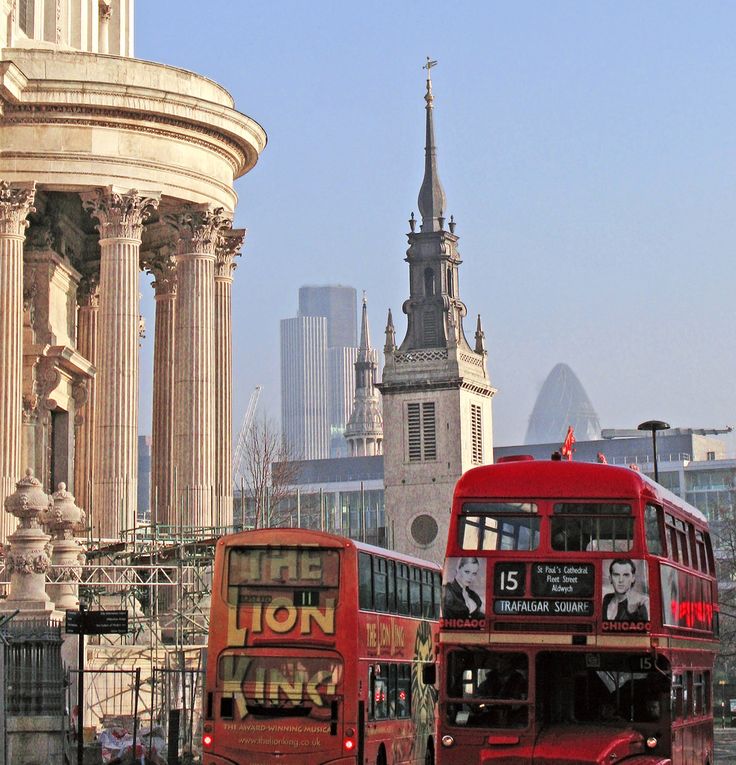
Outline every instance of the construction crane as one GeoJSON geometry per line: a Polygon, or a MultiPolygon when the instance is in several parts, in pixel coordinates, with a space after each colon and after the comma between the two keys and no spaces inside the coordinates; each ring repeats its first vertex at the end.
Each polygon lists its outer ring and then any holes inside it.
{"type": "Polygon", "coordinates": [[[247,440],[253,421],[262,386],[257,384],[251,395],[241,426],[239,433],[233,458],[233,466],[232,471],[234,486],[238,486],[242,476],[243,463],[245,455],[247,440]]]}

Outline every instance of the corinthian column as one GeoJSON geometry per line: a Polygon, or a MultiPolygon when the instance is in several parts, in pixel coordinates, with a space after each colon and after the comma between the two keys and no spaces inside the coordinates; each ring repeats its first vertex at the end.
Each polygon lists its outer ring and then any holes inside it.
{"type": "MultiPolygon", "coordinates": [[[[0,503],[15,491],[15,484],[21,471],[21,434],[23,405],[22,392],[23,272],[23,244],[28,223],[26,218],[34,209],[35,186],[34,182],[10,184],[0,180],[0,298],[2,302],[0,310],[0,503]]],[[[0,513],[0,542],[4,542],[15,527],[15,518],[5,513],[0,513]]]]}
{"type": "MultiPolygon", "coordinates": [[[[90,509],[91,505],[91,495],[94,453],[94,437],[96,406],[95,401],[95,379],[91,378],[87,383],[86,398],[77,411],[76,418],[77,428],[75,438],[74,471],[74,486],[79,507],[90,509]]],[[[97,273],[91,273],[84,276],[77,291],[78,306],[78,319],[77,348],[80,354],[93,364],[97,366],[97,333],[99,302],[99,277],[97,273]]]]}
{"type": "Polygon", "coordinates": [[[99,221],[101,263],[100,274],[97,357],[96,408],[92,518],[93,533],[103,539],[117,539],[122,530],[132,528],[135,522],[137,498],[137,455],[139,304],[139,255],[143,222],[158,204],[158,198],[152,195],[143,195],[134,190],[121,192],[109,187],[83,197],[86,206],[99,221]]]}
{"type": "Polygon", "coordinates": [[[232,224],[222,208],[209,209],[191,207],[184,213],[167,217],[180,233],[176,256],[177,298],[175,326],[176,346],[175,373],[175,448],[177,472],[177,501],[184,525],[206,527],[214,525],[213,504],[215,473],[215,428],[214,405],[215,380],[214,353],[215,338],[214,325],[214,278],[215,248],[220,232],[232,224]]]}
{"type": "Polygon", "coordinates": [[[174,474],[175,454],[174,450],[175,396],[174,381],[175,347],[175,309],[176,287],[175,264],[168,247],[164,247],[146,262],[147,268],[154,277],[155,303],[155,322],[153,376],[151,474],[151,496],[152,506],[151,517],[154,522],[170,525],[175,524],[174,503],[174,474]]]}
{"type": "Polygon", "coordinates": [[[216,526],[231,526],[233,522],[232,432],[232,288],[235,255],[239,254],[245,235],[245,229],[233,229],[224,233],[218,240],[215,265],[215,367],[218,383],[215,392],[215,520],[216,526]]]}

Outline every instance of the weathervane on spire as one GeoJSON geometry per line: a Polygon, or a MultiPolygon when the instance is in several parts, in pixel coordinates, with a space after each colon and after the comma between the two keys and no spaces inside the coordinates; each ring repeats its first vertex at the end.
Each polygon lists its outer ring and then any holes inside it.
{"type": "Polygon", "coordinates": [[[432,60],[427,56],[426,63],[422,68],[427,70],[427,91],[425,96],[425,100],[427,103],[428,108],[431,107],[433,99],[432,94],[431,72],[431,68],[437,65],[437,60],[432,60]]]}

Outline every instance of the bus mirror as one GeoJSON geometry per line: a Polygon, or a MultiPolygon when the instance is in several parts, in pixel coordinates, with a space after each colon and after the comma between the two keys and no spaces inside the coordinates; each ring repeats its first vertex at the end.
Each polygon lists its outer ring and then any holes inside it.
{"type": "Polygon", "coordinates": [[[422,680],[425,685],[434,685],[436,682],[436,664],[434,663],[423,664],[422,671],[422,680]]]}

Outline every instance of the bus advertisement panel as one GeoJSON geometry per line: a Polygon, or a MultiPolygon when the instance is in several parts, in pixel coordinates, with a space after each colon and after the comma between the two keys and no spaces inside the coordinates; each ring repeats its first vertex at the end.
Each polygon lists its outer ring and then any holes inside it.
{"type": "Polygon", "coordinates": [[[507,765],[624,762],[640,765],[712,763],[713,740],[712,677],[717,622],[714,562],[704,515],[641,474],[631,470],[607,465],[520,460],[470,470],[459,480],[453,501],[443,581],[443,607],[440,630],[441,654],[438,761],[443,765],[480,761],[507,765]]]}
{"type": "Polygon", "coordinates": [[[424,763],[428,752],[434,753],[435,705],[434,689],[424,679],[424,666],[434,666],[439,598],[439,567],[331,535],[298,529],[273,529],[236,534],[218,541],[215,562],[206,679],[203,765],[286,763],[347,765],[384,756],[384,763],[424,763]],[[409,604],[410,590],[416,580],[416,610],[409,604]]]}

